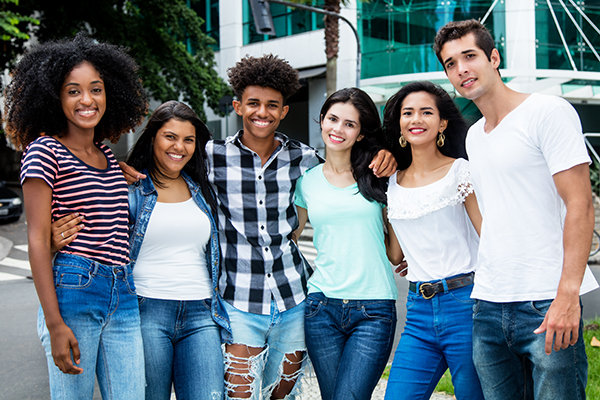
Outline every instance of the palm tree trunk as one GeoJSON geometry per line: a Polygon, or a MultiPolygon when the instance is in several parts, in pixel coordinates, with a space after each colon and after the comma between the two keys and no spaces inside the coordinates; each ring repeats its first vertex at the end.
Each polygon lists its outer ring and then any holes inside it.
{"type": "MultiPolygon", "coordinates": [[[[326,62],[326,81],[327,95],[329,96],[337,90],[337,57],[339,49],[339,19],[334,17],[324,16],[325,28],[325,41],[326,49],[325,49],[327,61],[326,62]]],[[[325,5],[324,9],[330,11],[335,12],[339,14],[341,9],[340,4],[340,0],[325,0],[325,5]]]]}

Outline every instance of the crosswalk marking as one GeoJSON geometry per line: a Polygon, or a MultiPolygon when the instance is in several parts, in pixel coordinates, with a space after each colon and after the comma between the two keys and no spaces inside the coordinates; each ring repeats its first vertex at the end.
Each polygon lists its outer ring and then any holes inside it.
{"type": "Polygon", "coordinates": [[[10,267],[23,269],[31,271],[30,270],[30,268],[29,261],[25,260],[21,260],[8,257],[6,257],[0,261],[0,265],[10,267]]]}
{"type": "Polygon", "coordinates": [[[28,244],[23,244],[19,245],[14,245],[13,248],[24,252],[28,252],[28,244]]]}
{"type": "Polygon", "coordinates": [[[27,279],[23,276],[17,275],[8,273],[0,272],[0,281],[7,281],[14,280],[27,279]]]}

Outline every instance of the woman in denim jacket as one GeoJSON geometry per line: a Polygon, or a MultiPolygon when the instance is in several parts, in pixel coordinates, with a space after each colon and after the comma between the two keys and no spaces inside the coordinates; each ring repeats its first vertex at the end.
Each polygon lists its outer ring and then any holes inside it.
{"type": "Polygon", "coordinates": [[[220,332],[230,330],[227,316],[218,300],[219,250],[216,220],[216,203],[207,180],[204,146],[211,136],[208,130],[189,106],[177,101],[168,101],[157,108],[126,162],[147,176],[129,189],[130,241],[130,254],[139,301],[146,371],[146,399],[169,399],[172,383],[178,398],[193,399],[222,398],[224,385],[220,332]]]}

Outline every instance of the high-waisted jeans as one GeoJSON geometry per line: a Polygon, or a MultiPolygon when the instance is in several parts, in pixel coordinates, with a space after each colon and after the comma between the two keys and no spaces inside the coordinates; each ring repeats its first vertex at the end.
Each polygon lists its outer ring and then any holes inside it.
{"type": "Polygon", "coordinates": [[[420,294],[409,291],[407,299],[407,310],[406,325],[395,353],[386,391],[385,400],[422,400],[429,399],[442,375],[449,368],[451,372],[456,398],[460,400],[466,399],[483,400],[481,386],[472,361],[472,343],[473,309],[474,301],[470,297],[473,286],[466,286],[440,293],[427,300],[420,294]]]}
{"type": "Polygon", "coordinates": [[[369,399],[382,374],[392,349],[397,319],[396,314],[395,300],[347,300],[328,298],[322,293],[310,293],[307,298],[304,324],[308,354],[314,367],[323,400],[369,399]]]}
{"type": "Polygon", "coordinates": [[[56,292],[61,316],[77,340],[81,355],[79,367],[83,368],[83,373],[76,375],[62,373],[53,361],[50,338],[41,306],[38,318],[38,334],[45,349],[48,364],[51,396],[53,400],[69,400],[92,399],[96,374],[103,399],[144,400],[144,361],[138,304],[130,265],[109,266],[78,256],[60,253],[55,258],[53,267],[56,292]]]}
{"type": "Polygon", "coordinates": [[[173,383],[177,398],[192,400],[219,400],[223,398],[224,380],[224,368],[219,326],[211,318],[211,300],[167,300],[139,297],[139,304],[146,368],[146,400],[168,400],[171,396],[171,387],[173,383]]]}

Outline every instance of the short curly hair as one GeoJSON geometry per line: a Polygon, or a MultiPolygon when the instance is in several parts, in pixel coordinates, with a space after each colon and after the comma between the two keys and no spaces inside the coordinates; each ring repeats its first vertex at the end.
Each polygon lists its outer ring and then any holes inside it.
{"type": "Polygon", "coordinates": [[[106,97],[106,111],[95,129],[95,141],[100,142],[107,139],[114,143],[125,133],[136,127],[148,112],[148,102],[140,79],[137,75],[137,65],[124,48],[106,43],[99,43],[85,34],[80,32],[75,38],[52,41],[37,45],[27,52],[11,73],[12,79],[5,91],[4,119],[6,123],[5,132],[18,149],[22,150],[31,142],[41,135],[61,136],[67,132],[67,119],[62,109],[60,98],[61,87],[72,70],[84,62],[88,62],[96,68],[104,82],[106,97]]]}
{"type": "Polygon", "coordinates": [[[282,94],[284,102],[300,88],[298,72],[287,61],[272,54],[269,54],[259,58],[248,56],[237,62],[235,66],[228,69],[229,82],[231,85],[236,96],[241,100],[243,93],[248,86],[255,86],[268,87],[276,90],[282,94]]]}

